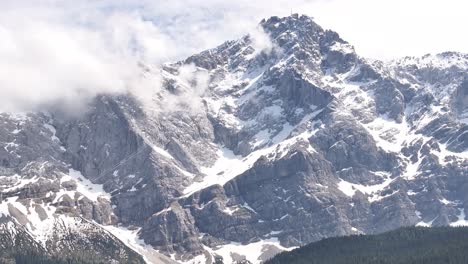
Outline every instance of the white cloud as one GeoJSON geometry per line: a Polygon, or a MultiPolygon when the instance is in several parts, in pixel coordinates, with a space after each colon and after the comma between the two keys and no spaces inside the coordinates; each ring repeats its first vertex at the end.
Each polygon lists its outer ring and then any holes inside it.
{"type": "Polygon", "coordinates": [[[356,47],[357,52],[364,56],[385,59],[408,55],[421,55],[426,53],[453,50],[468,52],[468,37],[463,33],[468,17],[464,15],[467,5],[463,0],[416,0],[412,1],[396,0],[294,0],[260,1],[242,0],[235,1],[213,0],[117,0],[77,0],[71,1],[55,0],[28,1],[24,0],[2,0],[0,4],[2,11],[0,18],[0,111],[22,111],[33,110],[50,105],[66,106],[69,111],[80,112],[88,100],[99,93],[116,93],[134,91],[143,99],[159,90],[160,78],[142,78],[138,61],[156,65],[163,62],[179,60],[196,52],[213,47],[229,39],[235,39],[251,31],[257,48],[272,49],[268,40],[261,32],[255,32],[256,25],[262,18],[274,15],[283,16],[296,12],[313,16],[320,25],[334,30],[356,47]]]}
{"type": "Polygon", "coordinates": [[[257,27],[249,33],[250,36],[252,40],[252,44],[251,45],[255,52],[251,55],[254,56],[260,52],[270,53],[273,49],[277,48],[274,44],[270,38],[270,36],[266,33],[264,31],[261,27],[257,27]]]}
{"type": "Polygon", "coordinates": [[[178,68],[178,82],[181,86],[177,88],[177,93],[173,94],[165,93],[161,102],[161,106],[156,111],[162,109],[163,111],[167,109],[178,110],[189,110],[192,112],[200,112],[203,108],[201,97],[205,92],[205,91],[208,86],[209,76],[207,72],[198,69],[192,64],[186,64],[178,68]]]}
{"type": "MultiPolygon", "coordinates": [[[[95,95],[99,93],[118,93],[127,91],[133,82],[137,81],[140,72],[135,62],[136,54],[131,54],[128,43],[110,38],[105,35],[109,32],[113,32],[111,27],[103,31],[89,27],[72,25],[64,23],[62,19],[56,16],[45,16],[46,12],[36,14],[26,9],[19,13],[12,10],[3,15],[0,19],[0,42],[4,43],[0,51],[0,88],[1,94],[0,109],[4,111],[26,111],[35,110],[52,105],[66,109],[72,112],[82,111],[85,103],[95,95]]],[[[48,10],[50,15],[56,10],[48,10]]]]}

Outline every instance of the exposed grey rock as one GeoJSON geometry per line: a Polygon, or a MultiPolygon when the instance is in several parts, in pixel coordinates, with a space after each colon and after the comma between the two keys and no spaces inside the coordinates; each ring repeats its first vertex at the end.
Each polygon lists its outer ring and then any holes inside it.
{"type": "Polygon", "coordinates": [[[141,230],[141,235],[145,242],[153,246],[157,249],[167,252],[187,253],[188,255],[201,253],[203,248],[201,244],[198,240],[199,235],[198,231],[194,226],[194,220],[190,213],[185,209],[182,208],[177,202],[173,202],[168,210],[156,214],[149,218],[141,230]]]}
{"type": "MultiPolygon", "coordinates": [[[[468,208],[468,142],[467,103],[468,55],[456,53],[445,53],[414,58],[408,57],[390,62],[372,61],[360,57],[351,45],[334,32],[323,29],[309,17],[294,15],[284,18],[274,17],[262,21],[259,26],[271,37],[273,49],[255,51],[252,36],[246,36],[192,56],[185,60],[162,67],[165,86],[153,98],[154,104],[149,108],[130,95],[102,95],[95,98],[87,112],[74,117],[64,116],[59,113],[0,114],[0,198],[13,223],[29,224],[36,217],[45,222],[54,217],[81,217],[76,226],[85,233],[69,237],[82,248],[88,238],[99,240],[104,236],[120,246],[118,238],[101,234],[104,230],[97,224],[136,228],[141,239],[161,252],[183,261],[202,254],[210,261],[223,258],[218,249],[234,242],[243,245],[276,239],[284,247],[298,246],[327,237],[360,233],[379,233],[402,226],[421,225],[449,225],[459,221],[468,208]],[[167,112],[153,109],[164,105],[190,87],[178,79],[181,67],[188,64],[197,65],[196,74],[208,75],[209,83],[201,97],[201,106],[193,109],[183,102],[175,111],[167,112]]],[[[247,259],[244,252],[232,252],[231,259],[223,259],[224,263],[258,261],[247,259]]],[[[68,250],[65,228],[57,223],[60,249],[68,250]]],[[[264,245],[262,259],[280,250],[279,245],[264,245]]],[[[145,74],[159,74],[145,67],[145,74]]],[[[154,252],[155,259],[169,261],[154,252]]]]}

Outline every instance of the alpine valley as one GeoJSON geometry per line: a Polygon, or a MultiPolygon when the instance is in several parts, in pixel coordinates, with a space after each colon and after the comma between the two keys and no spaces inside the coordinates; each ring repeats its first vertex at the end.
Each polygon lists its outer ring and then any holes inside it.
{"type": "Polygon", "coordinates": [[[261,21],[259,28],[272,40],[269,49],[257,48],[253,34],[226,43],[176,63],[168,63],[157,69],[141,65],[142,75],[149,79],[163,75],[165,87],[143,102],[128,94],[98,96],[84,113],[70,118],[57,111],[18,113],[0,113],[0,247],[2,252],[33,251],[49,256],[96,256],[104,263],[261,263],[278,253],[329,237],[357,234],[376,234],[407,226],[468,226],[468,107],[468,55],[453,52],[387,61],[371,60],[359,56],[351,45],[333,31],[325,30],[307,16],[292,15],[284,18],[274,17],[261,21]],[[199,93],[200,104],[195,107],[176,107],[171,111],[158,111],[173,103],[177,96],[192,89],[199,93]],[[184,78],[187,67],[193,69],[193,75],[204,78],[184,78]]]}

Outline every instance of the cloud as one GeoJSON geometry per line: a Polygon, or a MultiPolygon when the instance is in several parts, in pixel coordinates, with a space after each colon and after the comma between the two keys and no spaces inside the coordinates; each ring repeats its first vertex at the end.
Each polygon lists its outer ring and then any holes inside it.
{"type": "MultiPolygon", "coordinates": [[[[7,1],[1,3],[0,7],[4,10],[0,22],[0,111],[32,111],[46,109],[50,106],[63,109],[71,113],[81,112],[86,109],[86,105],[95,95],[103,93],[123,93],[130,92],[147,101],[148,95],[156,93],[162,88],[161,78],[142,74],[140,62],[156,67],[164,62],[176,61],[207,48],[213,47],[227,40],[235,38],[247,33],[255,28],[257,21],[252,17],[245,17],[239,10],[227,11],[235,6],[227,6],[221,1],[212,1],[212,5],[195,1],[140,1],[55,1],[49,0],[35,3],[7,1]]],[[[267,40],[260,32],[255,32],[255,44],[260,48],[268,48],[267,40]]],[[[202,83],[198,72],[195,83],[202,83]]]]}
{"type": "Polygon", "coordinates": [[[1,111],[27,111],[40,110],[50,106],[61,107],[72,112],[82,111],[86,102],[98,93],[119,93],[126,92],[133,83],[138,81],[140,70],[136,62],[140,54],[132,50],[131,43],[108,35],[114,33],[113,28],[97,29],[90,27],[73,25],[62,23],[62,19],[55,16],[48,16],[56,10],[46,10],[50,13],[20,13],[24,17],[18,18],[18,13],[11,11],[0,18],[0,42],[3,43],[0,49],[0,88],[1,94],[0,105],[1,111]]]}
{"type": "Polygon", "coordinates": [[[261,27],[256,27],[255,29],[250,31],[249,34],[252,40],[252,44],[251,45],[255,52],[251,55],[254,56],[261,52],[269,53],[273,51],[276,48],[280,48],[276,46],[275,46],[270,37],[261,27]]]}
{"type": "MultiPolygon", "coordinates": [[[[381,1],[367,0],[294,0],[260,1],[242,0],[233,1],[215,0],[117,0],[76,0],[72,1],[58,0],[29,1],[25,0],[2,0],[0,4],[2,11],[0,18],[0,111],[31,111],[45,109],[50,106],[59,107],[71,112],[82,112],[91,98],[100,93],[121,93],[132,92],[145,101],[148,97],[161,91],[161,77],[142,74],[140,61],[155,68],[162,63],[180,60],[197,52],[216,46],[224,41],[237,38],[250,32],[254,39],[254,45],[261,49],[272,49],[271,44],[263,33],[255,30],[258,22],[263,18],[274,15],[283,16],[296,12],[313,16],[317,22],[323,26],[334,30],[356,47],[357,52],[367,57],[388,59],[406,55],[421,55],[425,53],[449,50],[468,51],[468,37],[462,33],[468,19],[463,13],[467,6],[464,1],[450,0],[381,1]]],[[[191,79],[200,79],[197,83],[204,83],[199,77],[193,75],[191,79]]],[[[188,103],[183,100],[173,105],[188,103]]]]}
{"type": "Polygon", "coordinates": [[[157,108],[152,110],[156,112],[167,111],[168,109],[172,111],[189,111],[193,113],[201,112],[203,109],[202,97],[207,89],[209,82],[209,76],[208,72],[198,68],[193,64],[186,64],[178,68],[177,83],[173,83],[172,85],[178,85],[173,87],[177,91],[174,93],[169,93],[164,91],[159,91],[158,94],[161,99],[158,103],[157,108]]]}

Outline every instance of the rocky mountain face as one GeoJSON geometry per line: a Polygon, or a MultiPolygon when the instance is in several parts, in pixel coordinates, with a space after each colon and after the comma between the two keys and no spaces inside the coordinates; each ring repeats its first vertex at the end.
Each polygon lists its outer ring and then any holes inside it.
{"type": "Polygon", "coordinates": [[[19,263],[14,261],[18,255],[29,254],[46,257],[42,263],[46,263],[47,257],[58,261],[53,263],[71,263],[65,259],[80,259],[80,263],[145,263],[143,257],[136,252],[126,246],[122,242],[103,230],[98,226],[82,218],[55,217],[52,222],[49,222],[49,228],[48,232],[44,232],[45,236],[38,238],[35,234],[31,234],[30,225],[25,226],[8,217],[2,217],[0,224],[0,263],[19,263]]]}
{"type": "Polygon", "coordinates": [[[164,65],[159,71],[144,67],[143,75],[163,75],[165,87],[154,94],[149,106],[128,95],[102,95],[95,99],[87,112],[77,117],[65,117],[59,113],[43,112],[16,114],[0,113],[0,182],[2,219],[24,229],[36,243],[51,251],[59,245],[63,248],[75,248],[84,243],[99,245],[96,236],[104,236],[115,245],[110,250],[125,252],[118,261],[124,264],[130,253],[138,252],[150,263],[211,263],[215,261],[259,263],[277,253],[327,237],[361,233],[373,234],[405,226],[439,226],[468,224],[465,213],[468,206],[468,55],[451,52],[417,58],[409,57],[388,62],[369,60],[357,55],[352,45],[341,39],[337,33],[323,29],[307,16],[292,15],[284,18],[273,17],[262,21],[259,26],[272,41],[269,49],[255,49],[255,36],[251,35],[192,56],[181,62],[164,65]],[[186,99],[171,111],[160,111],[162,106],[174,104],[173,99],[201,86],[200,104],[197,97],[186,99]],[[53,228],[56,222],[64,221],[74,228],[72,233],[53,228]],[[60,237],[77,233],[83,238],[65,241],[60,237]],[[183,73],[187,65],[194,69],[189,79],[183,73]]]}

